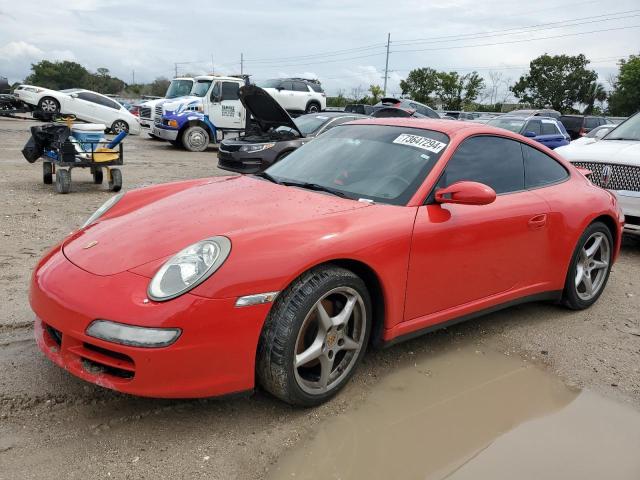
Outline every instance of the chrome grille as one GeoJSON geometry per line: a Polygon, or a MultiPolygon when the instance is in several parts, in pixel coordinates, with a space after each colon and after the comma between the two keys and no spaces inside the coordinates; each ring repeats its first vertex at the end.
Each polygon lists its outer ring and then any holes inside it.
{"type": "Polygon", "coordinates": [[[584,168],[591,171],[590,180],[595,184],[603,188],[615,190],[640,191],[640,166],[593,162],[572,162],[573,166],[584,168]],[[608,166],[610,171],[605,171],[608,166]],[[607,182],[607,176],[609,177],[607,182]]]}
{"type": "Polygon", "coordinates": [[[155,115],[158,117],[162,117],[163,111],[162,112],[162,107],[161,105],[157,105],[155,108],[155,115]]]}
{"type": "Polygon", "coordinates": [[[151,113],[152,111],[150,107],[140,107],[139,114],[140,118],[149,119],[151,119],[151,113]]]}

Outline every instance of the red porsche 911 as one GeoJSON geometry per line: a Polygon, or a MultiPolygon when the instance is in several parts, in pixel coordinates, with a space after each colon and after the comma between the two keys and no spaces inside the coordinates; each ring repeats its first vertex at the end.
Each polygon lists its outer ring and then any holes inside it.
{"type": "Polygon", "coordinates": [[[620,248],[623,216],[612,194],[592,184],[581,172],[547,148],[520,135],[479,124],[423,119],[386,119],[366,119],[336,127],[258,175],[207,178],[153,186],[112,197],[78,230],[45,255],[33,274],[29,300],[36,316],[35,333],[40,349],[55,363],[87,381],[122,392],[152,397],[205,397],[247,391],[257,385],[290,404],[309,406],[328,400],[350,380],[368,347],[391,344],[459,321],[525,301],[557,301],[572,309],[586,309],[600,297],[620,248]]]}

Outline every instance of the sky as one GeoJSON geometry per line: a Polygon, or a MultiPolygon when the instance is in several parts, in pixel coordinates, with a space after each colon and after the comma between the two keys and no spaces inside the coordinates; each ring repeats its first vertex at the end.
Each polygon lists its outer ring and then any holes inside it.
{"type": "Polygon", "coordinates": [[[12,82],[22,80],[30,73],[30,64],[42,60],[73,60],[93,71],[102,66],[126,82],[148,82],[160,76],[172,78],[177,68],[178,74],[239,73],[241,53],[244,57],[243,70],[257,82],[269,78],[288,76],[318,77],[329,95],[363,93],[372,84],[383,85],[387,37],[390,33],[388,95],[400,93],[399,83],[413,68],[426,67],[463,73],[477,70],[490,84],[489,73],[500,76],[498,97],[506,96],[506,85],[526,72],[530,61],[541,54],[586,54],[604,86],[610,88],[608,81],[617,71],[617,60],[640,52],[640,2],[636,0],[618,0],[614,2],[561,0],[518,1],[508,0],[451,0],[444,2],[413,0],[290,0],[266,2],[250,0],[221,2],[156,0],[141,2],[130,0],[26,0],[17,9],[15,0],[0,0],[0,73],[12,82]]]}

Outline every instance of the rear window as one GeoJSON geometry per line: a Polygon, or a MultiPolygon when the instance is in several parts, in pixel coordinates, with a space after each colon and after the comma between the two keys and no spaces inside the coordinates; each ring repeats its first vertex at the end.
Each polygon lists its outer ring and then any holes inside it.
{"type": "Polygon", "coordinates": [[[560,133],[554,123],[548,121],[546,122],[542,122],[542,135],[556,135],[560,133]]]}
{"type": "Polygon", "coordinates": [[[309,83],[307,84],[314,92],[318,93],[322,93],[324,92],[320,84],[313,83],[309,83]]]}
{"type": "Polygon", "coordinates": [[[600,125],[600,122],[598,118],[586,118],[585,121],[585,128],[591,129],[596,127],[600,125]]]}
{"type": "Polygon", "coordinates": [[[515,133],[520,133],[525,123],[525,120],[516,118],[509,118],[511,119],[503,118],[497,118],[489,121],[487,124],[496,127],[505,129],[515,133]]]}
{"type": "Polygon", "coordinates": [[[536,149],[524,144],[521,144],[524,159],[525,173],[525,187],[528,189],[533,188],[537,188],[560,182],[568,177],[568,173],[562,165],[554,159],[536,149]]]}
{"type": "Polygon", "coordinates": [[[567,116],[562,116],[561,115],[560,120],[564,125],[567,129],[576,130],[580,129],[582,127],[583,121],[583,117],[567,116]]]}

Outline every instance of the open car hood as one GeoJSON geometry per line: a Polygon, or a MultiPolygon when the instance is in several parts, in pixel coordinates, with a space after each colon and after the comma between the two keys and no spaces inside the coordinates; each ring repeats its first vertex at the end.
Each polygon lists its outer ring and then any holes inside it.
{"type": "Polygon", "coordinates": [[[301,137],[305,137],[298,128],[292,118],[286,111],[274,98],[261,88],[255,85],[246,85],[240,88],[240,100],[246,109],[252,115],[263,131],[267,131],[271,128],[276,128],[282,126],[290,128],[297,132],[301,137]]]}

